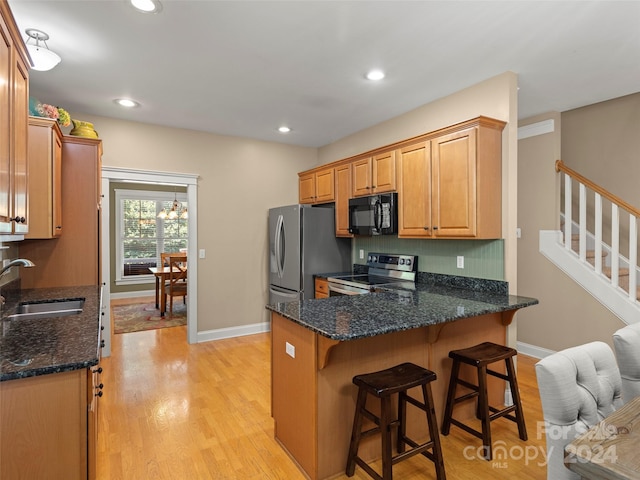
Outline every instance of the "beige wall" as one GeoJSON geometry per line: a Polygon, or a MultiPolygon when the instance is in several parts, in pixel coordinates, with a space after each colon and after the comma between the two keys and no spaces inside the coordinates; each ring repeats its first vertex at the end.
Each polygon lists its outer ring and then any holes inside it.
{"type": "Polygon", "coordinates": [[[317,161],[317,149],[305,148],[150,125],[76,113],[72,117],[92,122],[104,141],[103,165],[157,171],[198,174],[198,248],[206,250],[206,259],[198,259],[198,332],[251,324],[267,321],[268,317],[264,307],[267,302],[267,237],[267,210],[271,207],[298,202],[297,172],[313,167],[317,161]]]}
{"type": "Polygon", "coordinates": [[[640,149],[640,137],[638,129],[640,122],[640,93],[562,113],[555,113],[522,121],[521,126],[553,117],[556,124],[556,132],[519,141],[519,175],[518,216],[522,234],[518,249],[518,281],[520,290],[539,299],[541,304],[521,311],[518,315],[518,341],[555,351],[596,340],[612,343],[612,333],[625,324],[539,253],[538,230],[559,229],[558,179],[553,165],[559,157],[569,166],[636,206],[640,206],[640,193],[637,188],[640,166],[637,160],[640,149]]]}
{"type": "Polygon", "coordinates": [[[517,281],[516,274],[515,212],[511,212],[517,190],[516,181],[511,179],[517,170],[516,127],[511,120],[516,118],[517,75],[508,72],[348,137],[318,150],[141,124],[83,114],[72,117],[93,122],[104,143],[103,165],[107,166],[171,172],[198,174],[198,247],[206,249],[208,257],[198,263],[198,332],[266,321],[264,306],[267,300],[267,208],[297,202],[297,172],[390,143],[434,130],[481,115],[497,118],[507,122],[503,137],[503,229],[505,238],[505,278],[514,289],[517,281]]]}

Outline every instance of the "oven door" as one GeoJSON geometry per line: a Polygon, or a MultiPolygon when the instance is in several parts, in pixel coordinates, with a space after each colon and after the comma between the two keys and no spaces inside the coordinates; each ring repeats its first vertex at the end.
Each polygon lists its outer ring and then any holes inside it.
{"type": "Polygon", "coordinates": [[[328,283],[329,295],[331,297],[337,296],[352,295],[358,295],[371,293],[370,292],[369,288],[360,288],[333,282],[329,279],[328,283]]]}

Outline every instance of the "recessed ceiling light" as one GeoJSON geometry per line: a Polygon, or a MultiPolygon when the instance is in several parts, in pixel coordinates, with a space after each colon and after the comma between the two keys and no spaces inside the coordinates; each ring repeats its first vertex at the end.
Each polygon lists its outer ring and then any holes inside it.
{"type": "Polygon", "coordinates": [[[383,71],[379,70],[371,70],[366,74],[366,78],[369,80],[376,81],[383,79],[385,77],[385,73],[383,71]]]}
{"type": "Polygon", "coordinates": [[[159,13],[162,9],[162,5],[159,0],[127,0],[131,5],[139,11],[145,13],[159,13]]]}
{"type": "Polygon", "coordinates": [[[288,127],[286,126],[282,126],[278,128],[278,131],[281,133],[288,133],[292,130],[288,127]]]}
{"type": "Polygon", "coordinates": [[[129,99],[123,98],[119,99],[115,99],[114,102],[122,107],[131,108],[140,106],[141,105],[137,102],[129,99]]]}

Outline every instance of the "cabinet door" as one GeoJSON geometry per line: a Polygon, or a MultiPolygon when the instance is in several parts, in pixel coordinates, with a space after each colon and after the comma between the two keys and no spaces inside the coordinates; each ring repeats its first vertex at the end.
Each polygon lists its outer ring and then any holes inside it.
{"type": "Polygon", "coordinates": [[[13,175],[14,179],[13,198],[13,216],[18,217],[22,220],[14,222],[14,233],[23,234],[29,232],[28,221],[28,160],[27,156],[28,122],[28,102],[29,82],[28,69],[17,54],[14,63],[13,86],[13,150],[12,154],[14,165],[13,175]]]}
{"type": "Polygon", "coordinates": [[[11,211],[11,205],[10,194],[11,190],[10,173],[11,157],[10,142],[11,132],[10,128],[11,114],[9,109],[10,103],[10,92],[11,92],[9,80],[11,71],[11,58],[12,42],[6,25],[1,15],[0,18],[0,233],[12,233],[12,226],[10,221],[11,211]]]}
{"type": "Polygon", "coordinates": [[[400,149],[398,153],[398,235],[404,237],[431,237],[431,198],[430,194],[431,174],[431,147],[430,142],[421,142],[421,143],[400,149]]]}
{"type": "Polygon", "coordinates": [[[437,138],[432,141],[433,147],[432,172],[433,177],[432,186],[432,213],[434,236],[441,237],[472,237],[476,235],[476,129],[472,128],[437,138]]]}
{"type": "Polygon", "coordinates": [[[374,156],[372,160],[372,171],[373,185],[372,187],[373,193],[380,193],[394,191],[396,190],[396,150],[390,152],[374,156]]]}
{"type": "Polygon", "coordinates": [[[370,157],[364,159],[358,160],[352,163],[352,181],[353,179],[352,196],[354,197],[370,195],[372,194],[372,180],[371,176],[372,172],[372,158],[370,157]]]}
{"type": "Polygon", "coordinates": [[[334,168],[330,168],[325,170],[320,171],[315,174],[315,179],[316,195],[313,203],[325,203],[334,201],[335,196],[334,193],[334,168]]]}
{"type": "Polygon", "coordinates": [[[304,204],[313,203],[315,199],[315,174],[310,172],[309,174],[299,175],[299,203],[304,204]]]}
{"type": "Polygon", "coordinates": [[[351,164],[345,164],[335,168],[335,209],[336,231],[336,236],[345,237],[351,237],[349,230],[349,199],[351,196],[351,164]]]}
{"type": "Polygon", "coordinates": [[[54,120],[33,117],[29,117],[29,126],[29,232],[24,239],[47,239],[59,236],[62,231],[61,171],[62,153],[61,131],[54,120]]]}

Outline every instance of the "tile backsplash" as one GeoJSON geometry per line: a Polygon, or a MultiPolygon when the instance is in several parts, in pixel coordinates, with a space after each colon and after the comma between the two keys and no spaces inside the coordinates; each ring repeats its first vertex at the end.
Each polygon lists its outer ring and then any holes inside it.
{"type": "Polygon", "coordinates": [[[401,239],[392,235],[369,237],[355,237],[352,244],[353,258],[354,263],[363,264],[367,261],[359,258],[360,249],[364,250],[365,255],[370,252],[405,254],[415,255],[419,256],[418,265],[418,270],[422,272],[498,280],[504,280],[504,243],[503,239],[493,240],[449,240],[401,239]],[[457,256],[464,256],[464,269],[457,268],[457,256]]]}

